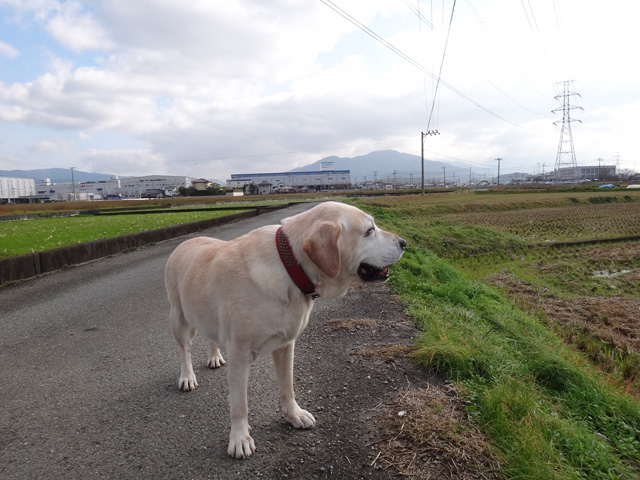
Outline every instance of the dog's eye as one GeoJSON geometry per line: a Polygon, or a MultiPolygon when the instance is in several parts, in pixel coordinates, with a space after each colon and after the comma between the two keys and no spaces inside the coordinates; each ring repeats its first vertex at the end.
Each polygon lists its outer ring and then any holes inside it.
{"type": "Polygon", "coordinates": [[[369,236],[374,233],[375,229],[375,226],[372,226],[365,232],[364,237],[369,236]]]}

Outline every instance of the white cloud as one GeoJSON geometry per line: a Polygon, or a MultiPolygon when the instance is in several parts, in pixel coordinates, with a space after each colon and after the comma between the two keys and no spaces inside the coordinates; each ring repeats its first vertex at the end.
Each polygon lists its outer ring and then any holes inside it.
{"type": "Polygon", "coordinates": [[[0,169],[7,170],[11,170],[20,169],[20,159],[18,155],[12,154],[0,154],[0,169]]]}
{"type": "Polygon", "coordinates": [[[78,160],[88,171],[92,171],[108,173],[125,173],[132,176],[143,175],[147,175],[151,173],[166,170],[162,156],[153,154],[146,150],[142,149],[112,150],[105,150],[91,149],[78,155],[78,160]]]}
{"type": "Polygon", "coordinates": [[[9,44],[2,41],[0,41],[0,55],[11,59],[18,57],[21,53],[16,48],[9,44]]]}
{"type": "Polygon", "coordinates": [[[55,14],[47,21],[46,28],[57,41],[76,52],[82,52],[86,50],[108,50],[113,47],[113,43],[107,33],[99,22],[94,18],[93,14],[85,10],[83,6],[79,1],[70,0],[59,4],[55,14]]]}
{"type": "Polygon", "coordinates": [[[57,136],[56,138],[38,141],[32,147],[33,151],[38,152],[43,152],[59,154],[60,153],[73,153],[75,149],[74,148],[73,144],[57,136]]]}
{"type": "MultiPolygon", "coordinates": [[[[24,25],[33,19],[56,43],[42,46],[50,61],[28,80],[8,84],[0,82],[0,121],[50,130],[40,147],[67,130],[93,152],[76,152],[79,161],[91,166],[179,173],[223,179],[231,172],[285,170],[330,155],[359,155],[390,143],[409,153],[420,154],[419,132],[426,128],[436,82],[320,2],[238,0],[229,2],[154,0],[95,2],[76,0],[0,0],[0,4],[12,10],[24,25]],[[128,145],[105,146],[97,140],[109,132],[129,141],[128,145]]],[[[438,128],[443,135],[429,140],[429,148],[442,156],[490,164],[497,155],[505,158],[505,167],[554,161],[559,131],[551,111],[558,106],[556,81],[568,79],[572,69],[580,73],[574,88],[593,104],[585,105],[584,126],[576,127],[576,149],[589,158],[621,151],[623,157],[638,155],[632,141],[638,121],[629,113],[639,102],[634,73],[623,48],[637,41],[632,5],[612,32],[604,21],[617,7],[603,9],[568,0],[558,21],[553,5],[534,5],[538,27],[529,25],[520,2],[491,2],[476,6],[484,24],[463,4],[457,4],[440,87],[430,128],[438,128]]],[[[417,19],[402,2],[345,0],[338,5],[433,73],[439,72],[452,3],[444,2],[445,12],[434,11],[434,30],[417,26],[417,19]]],[[[25,52],[21,44],[11,40],[11,48],[25,52]]],[[[50,162],[61,161],[51,150],[50,162]]],[[[25,62],[25,53],[11,62],[25,62]]]]}

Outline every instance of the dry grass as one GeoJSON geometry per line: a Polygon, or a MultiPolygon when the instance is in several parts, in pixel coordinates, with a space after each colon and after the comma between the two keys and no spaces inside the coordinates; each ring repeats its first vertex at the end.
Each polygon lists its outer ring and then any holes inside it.
{"type": "Polygon", "coordinates": [[[470,225],[479,225],[516,235],[533,244],[570,240],[570,241],[636,235],[640,230],[640,202],[634,201],[599,205],[581,204],[573,206],[545,207],[520,210],[470,212],[447,215],[442,218],[451,222],[470,225]]]}
{"type": "MultiPolygon", "coordinates": [[[[492,277],[491,282],[500,287],[505,289],[529,310],[543,316],[550,325],[558,330],[566,342],[573,345],[607,373],[617,373],[627,393],[640,397],[640,298],[622,295],[616,295],[607,297],[593,296],[583,296],[572,298],[565,298],[554,295],[548,291],[539,291],[526,282],[515,278],[505,271],[492,277]]],[[[635,278],[636,271],[630,277],[635,278]]]]}
{"type": "Polygon", "coordinates": [[[473,480],[478,479],[500,479],[504,478],[499,472],[501,460],[491,452],[488,442],[484,435],[470,423],[462,405],[451,386],[440,387],[428,384],[420,388],[410,388],[379,408],[378,421],[382,426],[384,438],[373,447],[379,452],[375,460],[385,469],[393,468],[402,475],[426,480],[439,479],[473,480]]]}
{"type": "Polygon", "coordinates": [[[378,321],[374,319],[350,319],[346,320],[342,319],[334,319],[326,322],[326,324],[333,332],[342,331],[354,332],[357,330],[363,328],[376,328],[378,324],[378,321]]]}
{"type": "Polygon", "coordinates": [[[618,295],[607,297],[596,297],[558,298],[547,292],[539,292],[524,281],[519,281],[504,272],[493,277],[492,282],[500,287],[508,289],[510,293],[524,300],[531,307],[543,311],[548,319],[562,326],[569,326],[581,329],[590,333],[601,341],[615,345],[620,350],[640,354],[640,298],[618,295]]]}
{"type": "Polygon", "coordinates": [[[412,349],[409,345],[386,345],[384,346],[373,347],[369,348],[356,350],[355,354],[363,357],[375,363],[394,363],[401,358],[409,358],[412,349]]]}
{"type": "MultiPolygon", "coordinates": [[[[451,385],[442,386],[428,383],[419,388],[409,388],[398,395],[392,400],[377,407],[376,423],[380,426],[382,440],[373,445],[377,455],[373,463],[384,469],[393,469],[403,476],[425,479],[445,479],[468,480],[505,478],[499,474],[500,462],[491,452],[485,436],[469,421],[463,405],[451,385]]],[[[384,345],[358,349],[354,353],[372,362],[395,364],[410,357],[413,350],[409,345],[384,345]]]]}

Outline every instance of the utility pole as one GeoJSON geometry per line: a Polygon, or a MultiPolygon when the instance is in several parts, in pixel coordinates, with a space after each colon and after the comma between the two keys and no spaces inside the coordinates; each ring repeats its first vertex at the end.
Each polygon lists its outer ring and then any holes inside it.
{"type": "Polygon", "coordinates": [[[561,130],[556,159],[556,170],[559,181],[561,179],[560,168],[573,168],[573,180],[577,181],[577,166],[574,146],[571,128],[571,122],[577,121],[581,123],[581,120],[572,119],[570,113],[572,109],[579,109],[583,110],[582,107],[572,106],[570,102],[571,97],[580,94],[570,91],[570,86],[573,82],[573,79],[568,81],[558,82],[564,85],[563,93],[553,97],[558,100],[562,99],[562,107],[552,110],[552,113],[562,112],[562,119],[554,122],[554,125],[561,123],[561,130]]]}
{"type": "Polygon", "coordinates": [[[447,188],[446,187],[446,166],[444,166],[442,167],[443,171],[443,187],[447,188]]]}
{"type": "Polygon", "coordinates": [[[441,134],[436,130],[429,130],[426,132],[421,132],[421,153],[422,175],[422,194],[426,193],[425,192],[424,171],[424,141],[426,136],[437,135],[441,134]]]}
{"type": "Polygon", "coordinates": [[[71,170],[72,182],[73,201],[76,201],[75,185],[74,178],[74,169],[75,171],[76,167],[70,167],[71,170]]]}
{"type": "Polygon", "coordinates": [[[547,164],[544,163],[542,164],[543,168],[543,183],[546,183],[545,169],[545,165],[547,164]]]}
{"type": "Polygon", "coordinates": [[[601,167],[601,163],[603,160],[602,158],[598,158],[598,181],[602,181],[601,167]]]}
{"type": "Polygon", "coordinates": [[[502,158],[497,158],[496,160],[498,163],[498,169],[497,184],[497,188],[499,191],[500,187],[500,165],[502,158]]]}

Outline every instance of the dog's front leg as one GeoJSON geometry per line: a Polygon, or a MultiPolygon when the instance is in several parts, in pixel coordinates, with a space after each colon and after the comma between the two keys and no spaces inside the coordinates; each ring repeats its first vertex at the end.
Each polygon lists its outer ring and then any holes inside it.
{"type": "Polygon", "coordinates": [[[295,399],[293,387],[293,372],[294,342],[292,342],[274,351],[272,355],[279,385],[280,399],[285,419],[291,423],[294,428],[305,428],[315,427],[316,421],[312,414],[305,410],[300,408],[295,399]]]}
{"type": "Polygon", "coordinates": [[[229,395],[231,426],[228,449],[229,456],[236,458],[246,458],[255,452],[256,449],[254,441],[250,434],[251,429],[248,423],[248,408],[247,389],[251,363],[251,358],[237,348],[232,348],[227,350],[228,354],[228,369],[229,395]]]}

